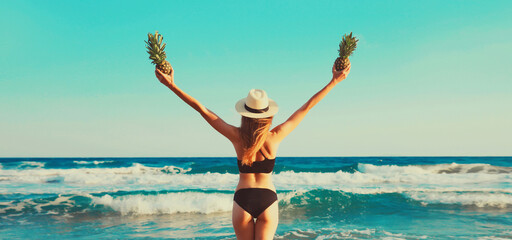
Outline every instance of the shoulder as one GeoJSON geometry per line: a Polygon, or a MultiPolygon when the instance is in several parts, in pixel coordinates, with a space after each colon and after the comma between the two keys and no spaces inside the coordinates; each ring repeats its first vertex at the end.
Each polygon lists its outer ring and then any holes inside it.
{"type": "Polygon", "coordinates": [[[271,132],[270,131],[265,142],[262,148],[265,154],[268,158],[271,158],[275,159],[276,157],[278,147],[280,143],[279,139],[277,138],[275,133],[271,132]]]}
{"type": "Polygon", "coordinates": [[[265,145],[269,146],[271,149],[274,145],[275,146],[279,145],[281,141],[280,140],[278,137],[278,134],[276,132],[270,131],[267,136],[266,143],[265,145]]]}
{"type": "Polygon", "coordinates": [[[233,126],[232,132],[233,130],[233,135],[231,139],[230,138],[231,142],[235,145],[236,144],[240,144],[241,142],[240,128],[239,127],[235,127],[233,126]]]}

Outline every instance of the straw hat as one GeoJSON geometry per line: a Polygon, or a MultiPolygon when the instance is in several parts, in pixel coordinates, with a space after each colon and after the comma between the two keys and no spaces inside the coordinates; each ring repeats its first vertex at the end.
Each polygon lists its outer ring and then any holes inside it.
{"type": "Polygon", "coordinates": [[[275,115],[278,111],[278,106],[276,102],[269,98],[264,90],[256,89],[251,89],[247,97],[240,100],[236,103],[235,107],[238,113],[245,117],[254,118],[264,118],[269,117],[275,115]]]}

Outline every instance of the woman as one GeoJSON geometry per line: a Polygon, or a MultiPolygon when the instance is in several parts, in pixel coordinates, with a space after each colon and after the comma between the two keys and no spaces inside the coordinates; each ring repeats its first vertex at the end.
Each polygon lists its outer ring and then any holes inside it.
{"type": "Polygon", "coordinates": [[[172,90],[176,95],[193,108],[216,130],[231,141],[236,151],[240,175],[238,184],[235,191],[232,214],[232,221],[237,239],[273,239],[278,223],[278,204],[276,191],[271,179],[271,175],[275,162],[275,158],[278,147],[281,142],[302,120],[311,108],[317,104],[335,85],[345,79],[350,71],[350,65],[344,70],[339,72],[332,68],[333,77],[328,84],[312,97],[283,123],[270,130],[273,115],[277,113],[278,107],[276,103],[267,97],[265,91],[256,89],[251,90],[247,97],[237,102],[236,109],[242,116],[241,128],[238,128],[227,123],[192,97],[176,86],[174,82],[174,71],[171,66],[171,75],[164,74],[156,68],[155,73],[160,82],[172,90]]]}

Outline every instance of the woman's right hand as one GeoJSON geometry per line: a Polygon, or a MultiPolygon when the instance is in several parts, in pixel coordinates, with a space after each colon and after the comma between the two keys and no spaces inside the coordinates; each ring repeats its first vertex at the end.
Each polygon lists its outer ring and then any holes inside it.
{"type": "Polygon", "coordinates": [[[174,85],[174,71],[171,65],[171,70],[170,74],[165,74],[162,72],[157,68],[155,68],[155,74],[159,81],[163,84],[168,87],[172,87],[170,86],[174,85]]]}
{"type": "Polygon", "coordinates": [[[332,71],[333,76],[332,81],[337,84],[338,83],[345,79],[348,75],[350,71],[351,65],[350,61],[349,60],[349,65],[344,69],[341,71],[336,71],[335,64],[333,64],[332,71]]]}

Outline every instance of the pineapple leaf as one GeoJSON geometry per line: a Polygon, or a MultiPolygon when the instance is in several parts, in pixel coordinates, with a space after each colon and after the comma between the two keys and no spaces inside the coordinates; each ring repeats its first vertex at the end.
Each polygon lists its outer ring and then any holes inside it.
{"type": "Polygon", "coordinates": [[[149,55],[149,59],[153,60],[152,63],[155,64],[159,65],[163,62],[164,62],[166,58],[166,54],[165,49],[166,45],[163,41],[163,36],[158,33],[158,31],[156,31],[154,35],[150,33],[148,33],[148,38],[146,42],[145,40],[147,52],[150,56],[149,55]]]}
{"type": "Polygon", "coordinates": [[[358,39],[352,36],[352,32],[349,34],[345,34],[342,39],[339,46],[341,48],[337,51],[339,52],[339,56],[344,59],[348,58],[353,52],[356,49],[357,45],[358,39]]]}

